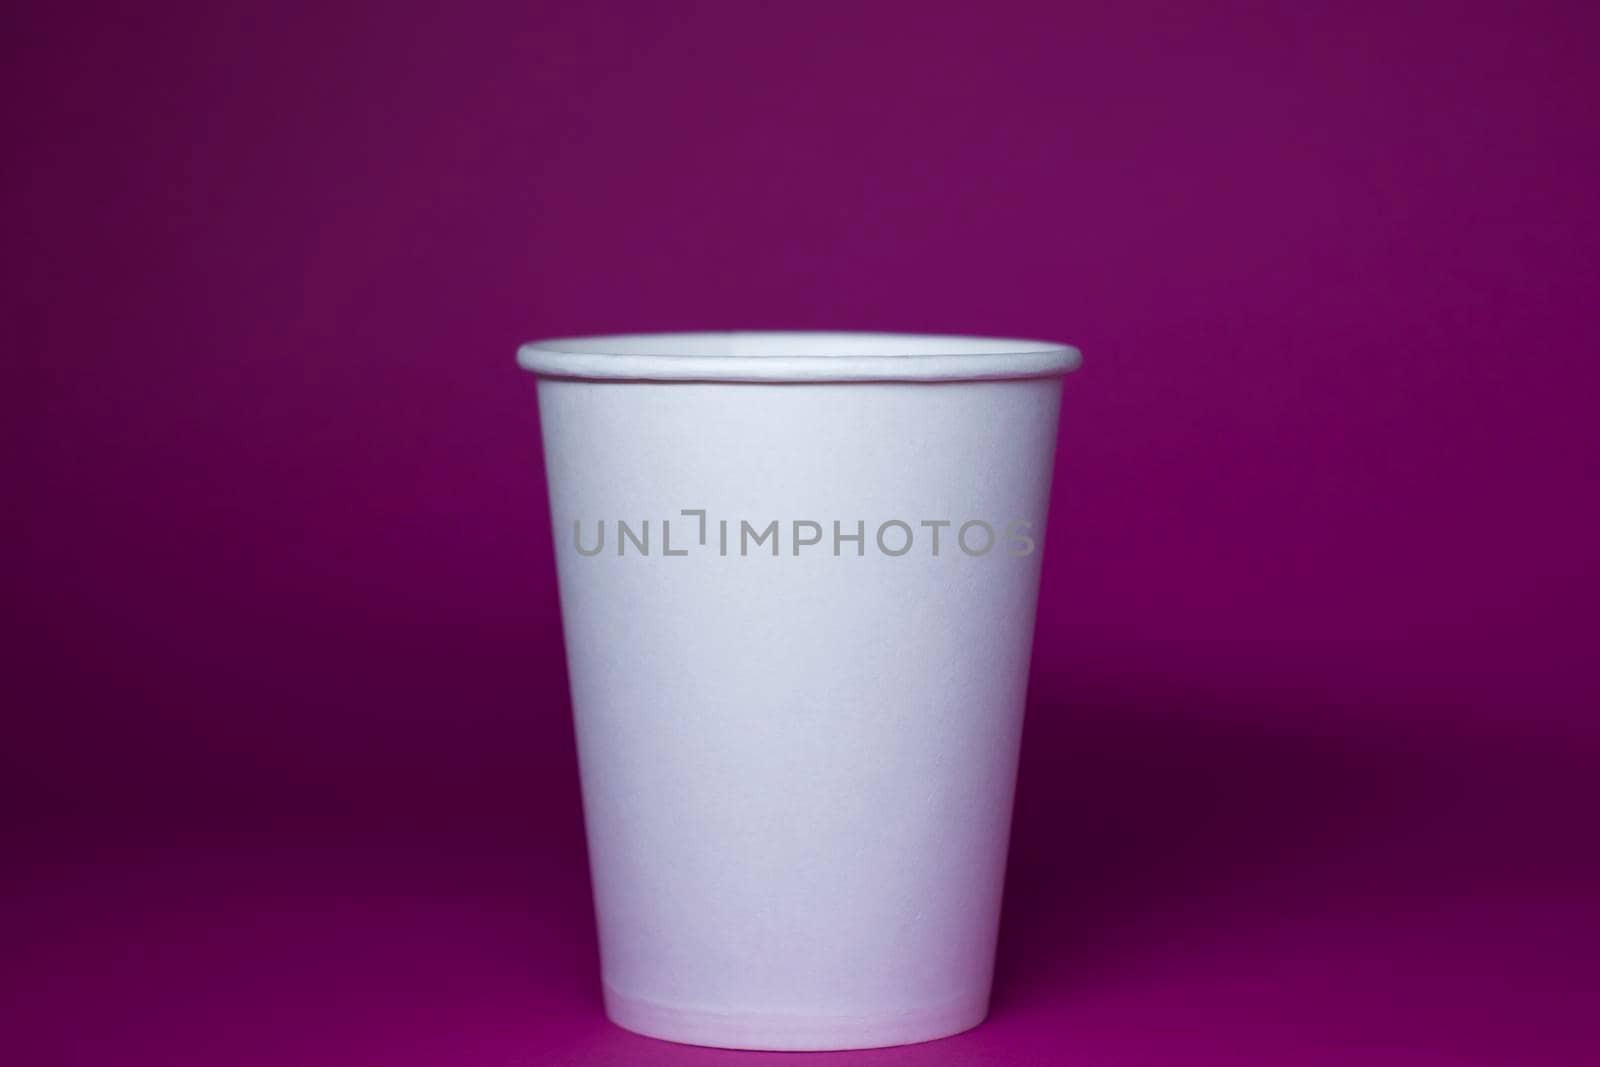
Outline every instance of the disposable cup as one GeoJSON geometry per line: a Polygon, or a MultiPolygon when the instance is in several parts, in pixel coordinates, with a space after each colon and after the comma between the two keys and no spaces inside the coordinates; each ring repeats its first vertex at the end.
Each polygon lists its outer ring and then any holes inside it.
{"type": "Polygon", "coordinates": [[[1079,363],[1074,348],[1040,342],[918,335],[753,332],[635,335],[544,341],[523,346],[518,362],[536,374],[607,1014],[620,1026],[649,1036],[707,1046],[784,1050],[863,1048],[925,1041],[971,1028],[987,1014],[1063,374],[1079,363]]]}

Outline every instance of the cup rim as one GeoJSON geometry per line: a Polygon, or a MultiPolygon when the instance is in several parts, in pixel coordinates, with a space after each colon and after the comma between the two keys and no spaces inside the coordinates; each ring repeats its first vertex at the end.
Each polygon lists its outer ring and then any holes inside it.
{"type": "Polygon", "coordinates": [[[556,338],[529,342],[519,348],[516,359],[521,367],[543,377],[615,380],[764,382],[939,381],[1055,377],[1077,369],[1082,357],[1075,347],[1054,342],[951,334],[862,331],[741,330],[735,331],[651,332],[556,338]]]}

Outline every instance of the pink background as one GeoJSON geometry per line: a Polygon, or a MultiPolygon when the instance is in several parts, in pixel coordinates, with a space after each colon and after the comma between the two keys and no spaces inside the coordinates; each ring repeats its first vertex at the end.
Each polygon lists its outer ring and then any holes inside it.
{"type": "Polygon", "coordinates": [[[756,1060],[650,1042],[609,1027],[601,1012],[531,379],[512,366],[514,344],[530,337],[624,329],[819,327],[975,332],[1065,339],[1087,354],[1068,387],[994,1013],[988,1025],[949,1042],[835,1058],[841,1063],[1574,1064],[1596,1058],[1600,771],[1597,281],[1600,223],[1595,8],[1582,4],[985,4],[9,5],[4,18],[3,600],[5,616],[0,1054],[13,1063],[666,1064],[756,1060]]]}

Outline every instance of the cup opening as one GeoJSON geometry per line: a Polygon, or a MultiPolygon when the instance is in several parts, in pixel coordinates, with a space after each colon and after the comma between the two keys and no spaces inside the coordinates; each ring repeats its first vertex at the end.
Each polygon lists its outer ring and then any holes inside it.
{"type": "Polygon", "coordinates": [[[1076,369],[1082,358],[1075,348],[1053,342],[954,335],[860,332],[761,331],[642,333],[554,339],[527,343],[518,350],[519,365],[542,376],[634,380],[781,381],[926,381],[1054,376],[1076,369]]]}

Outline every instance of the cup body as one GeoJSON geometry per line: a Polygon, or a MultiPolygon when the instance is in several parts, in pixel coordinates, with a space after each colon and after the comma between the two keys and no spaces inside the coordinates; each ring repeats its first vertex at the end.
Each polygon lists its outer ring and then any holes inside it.
{"type": "Polygon", "coordinates": [[[1005,378],[721,380],[567,376],[540,366],[535,359],[561,600],[608,1014],[620,1026],[648,1035],[709,1046],[790,1050],[874,1047],[938,1038],[978,1024],[987,1012],[1061,390],[1060,371],[1005,378]]]}

